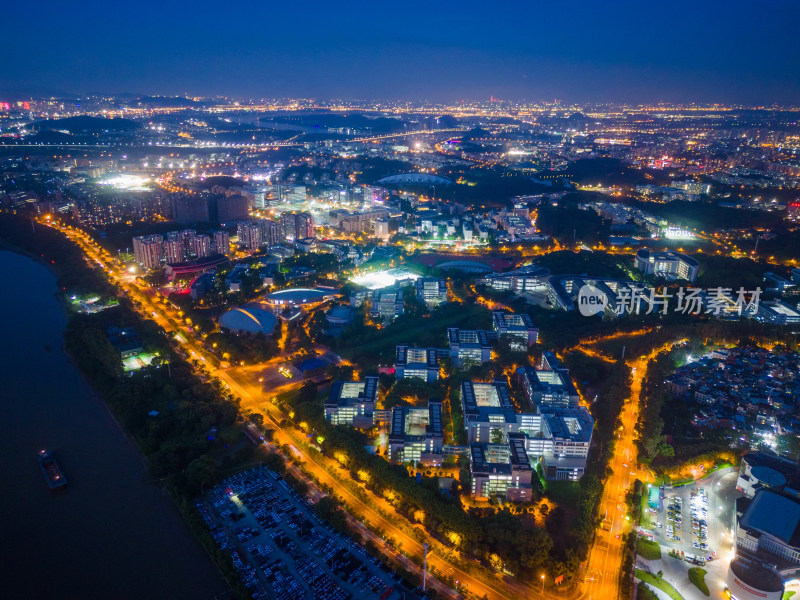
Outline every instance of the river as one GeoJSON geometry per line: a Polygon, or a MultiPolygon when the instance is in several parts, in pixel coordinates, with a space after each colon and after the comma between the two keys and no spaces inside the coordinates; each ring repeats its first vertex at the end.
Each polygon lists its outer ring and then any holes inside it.
{"type": "Polygon", "coordinates": [[[0,540],[3,546],[0,562],[0,598],[48,599],[52,598],[121,599],[211,599],[228,589],[218,570],[188,529],[168,495],[150,481],[140,453],[124,434],[104,404],[91,389],[63,350],[63,332],[67,319],[56,297],[56,278],[47,268],[22,255],[0,251],[0,458],[0,540]],[[45,447],[53,449],[70,484],[64,490],[50,491],[37,462],[37,451],[45,447]]]}

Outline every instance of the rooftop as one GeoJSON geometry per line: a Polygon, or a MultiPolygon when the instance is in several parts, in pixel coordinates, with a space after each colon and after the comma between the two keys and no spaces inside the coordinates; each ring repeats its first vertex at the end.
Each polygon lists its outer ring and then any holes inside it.
{"type": "Polygon", "coordinates": [[[325,290],[305,288],[293,288],[272,292],[266,296],[267,300],[278,303],[307,303],[320,301],[326,296],[334,293],[330,290],[325,290]]]}
{"type": "Polygon", "coordinates": [[[276,317],[270,312],[265,310],[249,307],[234,308],[220,316],[219,323],[221,327],[236,331],[240,331],[250,333],[271,333],[277,321],[276,317]]]}
{"type": "Polygon", "coordinates": [[[333,405],[344,406],[352,404],[367,403],[374,403],[377,397],[378,391],[378,376],[368,376],[362,381],[336,381],[331,385],[329,397],[325,405],[333,405]]]}
{"type": "Polygon", "coordinates": [[[800,547],[800,531],[798,527],[800,523],[800,505],[797,501],[777,493],[767,490],[759,490],[740,520],[740,527],[747,529],[752,529],[769,534],[789,545],[795,547],[800,547]]]}

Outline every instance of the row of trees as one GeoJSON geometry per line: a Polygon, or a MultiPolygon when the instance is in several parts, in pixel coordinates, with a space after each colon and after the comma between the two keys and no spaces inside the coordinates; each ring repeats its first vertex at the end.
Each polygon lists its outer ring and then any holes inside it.
{"type": "Polygon", "coordinates": [[[280,335],[280,323],[278,323],[274,334],[268,336],[260,332],[254,335],[238,335],[223,331],[209,334],[206,342],[218,355],[234,363],[245,361],[249,363],[266,361],[278,355],[279,351],[278,341],[275,337],[280,335]]]}
{"type": "Polygon", "coordinates": [[[585,474],[580,481],[581,493],[577,507],[577,513],[569,529],[569,538],[571,542],[566,547],[561,549],[563,558],[567,563],[573,565],[587,558],[589,547],[598,523],[598,512],[603,490],[603,482],[608,474],[608,466],[614,450],[615,440],[615,433],[619,425],[619,419],[624,402],[630,393],[631,377],[630,369],[622,360],[614,364],[599,391],[597,400],[590,406],[595,423],[592,446],[587,462],[585,474]]]}
{"type": "Polygon", "coordinates": [[[507,508],[496,512],[464,511],[455,499],[443,496],[439,490],[438,479],[424,476],[419,483],[410,477],[406,467],[393,464],[380,457],[368,453],[364,447],[366,441],[360,433],[344,428],[333,428],[322,425],[325,429],[323,453],[342,462],[353,474],[367,472],[367,487],[377,494],[386,497],[395,497],[396,510],[407,515],[424,514],[422,521],[427,530],[442,540],[453,540],[455,533],[460,541],[460,549],[471,555],[490,562],[495,555],[506,568],[524,578],[534,578],[537,571],[548,563],[552,542],[544,529],[536,527],[523,528],[519,519],[507,508]]]}
{"type": "MultiPolygon", "coordinates": [[[[65,345],[76,364],[109,405],[127,432],[134,438],[145,457],[152,475],[163,481],[191,529],[219,566],[238,596],[245,599],[249,596],[228,554],[217,547],[204,524],[192,506],[193,499],[201,489],[216,484],[222,471],[251,461],[254,448],[245,440],[238,422],[238,406],[231,398],[224,395],[217,384],[200,382],[189,364],[170,350],[167,339],[155,324],[141,319],[124,297],[118,306],[93,315],[71,314],[65,329],[65,345]],[[146,350],[161,355],[152,365],[134,373],[124,373],[120,355],[109,342],[105,331],[111,326],[133,327],[139,335],[146,350]]],[[[38,226],[34,231],[24,217],[0,213],[0,241],[41,258],[56,271],[62,297],[74,293],[112,296],[117,292],[101,273],[87,265],[81,250],[54,230],[38,226]]]]}

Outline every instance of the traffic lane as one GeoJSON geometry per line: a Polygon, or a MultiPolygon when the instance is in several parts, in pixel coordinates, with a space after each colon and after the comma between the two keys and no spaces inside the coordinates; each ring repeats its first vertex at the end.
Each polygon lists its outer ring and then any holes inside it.
{"type": "MultiPolygon", "coordinates": [[[[508,598],[520,596],[531,596],[531,589],[518,583],[510,586],[515,589],[515,595],[509,596],[463,572],[456,569],[450,564],[440,560],[436,557],[431,557],[432,566],[437,562],[441,562],[441,568],[449,567],[460,573],[463,581],[469,581],[473,589],[478,589],[493,597],[508,598]]],[[[214,370],[214,374],[218,376],[222,381],[226,382],[231,390],[238,386],[241,397],[250,396],[245,389],[238,385],[234,378],[228,376],[224,371],[214,370]]],[[[190,348],[197,348],[201,357],[204,351],[196,345],[193,335],[190,331],[188,336],[181,339],[180,343],[190,348]]],[[[139,296],[147,304],[153,304],[141,292],[136,286],[120,286],[130,294],[139,296]]],[[[366,512],[370,512],[366,505],[362,503],[336,480],[329,477],[334,485],[361,504],[366,512]]],[[[374,514],[384,521],[385,526],[396,531],[401,537],[405,537],[412,546],[416,541],[408,537],[379,515],[374,514]]],[[[317,467],[318,474],[328,475],[324,470],[310,461],[309,457],[305,456],[306,462],[317,467]]],[[[165,330],[177,330],[173,327],[169,327],[167,322],[165,330]]],[[[276,423],[274,423],[278,431],[286,435],[276,423]]],[[[103,267],[103,261],[96,259],[99,265],[103,267]]],[[[198,352],[190,350],[193,355],[197,356],[198,352]]],[[[149,313],[145,311],[145,316],[149,318],[149,313]]],[[[157,322],[160,315],[155,314],[157,322]]],[[[110,278],[115,279],[112,272],[110,278]]],[[[302,452],[297,450],[298,454],[302,452]]]]}
{"type": "MultiPolygon", "coordinates": [[[[401,530],[364,502],[307,455],[304,450],[294,445],[294,440],[279,425],[270,412],[265,417],[276,429],[276,443],[281,436],[303,462],[305,467],[313,472],[318,481],[330,486],[346,499],[346,504],[353,510],[358,510],[360,517],[367,520],[374,526],[380,527],[389,535],[399,541],[401,546],[415,555],[422,555],[423,549],[421,544],[401,530]]],[[[459,575],[460,581],[469,584],[470,589],[475,590],[492,598],[504,598],[526,597],[530,596],[529,588],[519,585],[515,586],[517,593],[509,595],[475,578],[464,571],[458,570],[454,566],[435,555],[429,554],[429,565],[435,568],[441,572],[448,568],[454,569],[459,575]]],[[[240,389],[240,393],[244,396],[244,391],[240,389]]],[[[234,380],[233,385],[238,387],[234,380]]]]}

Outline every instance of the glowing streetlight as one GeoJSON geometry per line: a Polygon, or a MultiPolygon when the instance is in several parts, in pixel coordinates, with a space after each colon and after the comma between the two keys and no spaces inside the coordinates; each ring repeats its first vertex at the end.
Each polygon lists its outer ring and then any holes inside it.
{"type": "Polygon", "coordinates": [[[540,593],[544,594],[544,587],[545,575],[543,574],[541,575],[542,587],[542,592],[540,593]]]}
{"type": "Polygon", "coordinates": [[[429,544],[426,542],[423,544],[424,552],[423,579],[423,592],[426,591],[427,569],[427,557],[429,544]]]}

